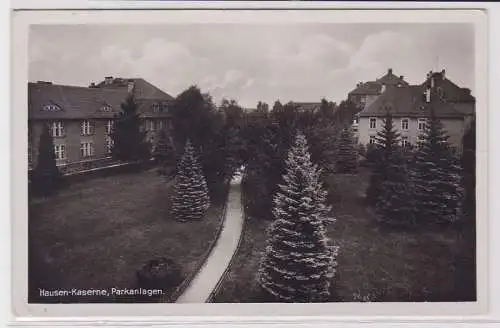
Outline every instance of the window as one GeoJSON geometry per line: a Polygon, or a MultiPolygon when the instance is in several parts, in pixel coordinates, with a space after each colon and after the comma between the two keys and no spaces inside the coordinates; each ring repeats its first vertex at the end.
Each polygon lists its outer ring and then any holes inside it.
{"type": "Polygon", "coordinates": [[[357,116],[355,116],[353,120],[353,125],[357,126],[359,123],[359,117],[357,116]]]}
{"type": "Polygon", "coordinates": [[[65,145],[54,145],[55,156],[56,160],[60,160],[65,159],[65,145]]]}
{"type": "Polygon", "coordinates": [[[153,111],[154,113],[158,113],[162,111],[163,108],[161,107],[163,107],[162,104],[158,103],[154,103],[152,107],[153,107],[153,111]]]}
{"type": "Polygon", "coordinates": [[[418,138],[417,144],[420,149],[422,147],[425,140],[425,136],[423,135],[419,135],[418,138]]]}
{"type": "Polygon", "coordinates": [[[43,107],[43,111],[49,111],[53,112],[54,111],[59,111],[60,109],[60,107],[54,104],[47,104],[49,105],[44,105],[43,107]]]}
{"type": "Polygon", "coordinates": [[[51,132],[53,137],[63,137],[64,135],[64,125],[62,121],[56,121],[51,123],[51,132]]]}
{"type": "Polygon", "coordinates": [[[427,121],[425,118],[419,118],[418,121],[418,130],[420,131],[424,131],[426,129],[427,121]]]}
{"type": "Polygon", "coordinates": [[[81,124],[81,134],[84,135],[91,135],[93,132],[93,126],[92,122],[91,122],[87,120],[83,120],[81,124]]]}
{"type": "Polygon", "coordinates": [[[442,100],[444,97],[444,89],[443,91],[442,87],[438,87],[437,90],[439,96],[442,100]]]}
{"type": "Polygon", "coordinates": [[[148,121],[149,125],[148,123],[149,129],[151,131],[155,131],[155,122],[154,120],[150,120],[148,121]]]}
{"type": "Polygon", "coordinates": [[[93,143],[89,142],[82,142],[81,145],[81,156],[84,157],[89,157],[93,155],[94,151],[93,143]]]}
{"type": "Polygon", "coordinates": [[[111,137],[107,136],[106,135],[105,144],[105,149],[107,154],[111,154],[114,143],[113,139],[111,137]]]}
{"type": "Polygon", "coordinates": [[[409,128],[409,119],[405,118],[401,119],[401,129],[404,130],[408,130],[409,128]]]}
{"type": "Polygon", "coordinates": [[[108,120],[105,127],[105,133],[109,135],[110,134],[111,134],[113,126],[113,122],[112,120],[108,120]]]}
{"type": "Polygon", "coordinates": [[[112,107],[110,105],[106,104],[105,104],[101,107],[101,111],[104,112],[110,112],[112,111],[112,107]]]}
{"type": "Polygon", "coordinates": [[[160,120],[158,122],[158,129],[161,130],[163,129],[163,122],[164,121],[160,120]]]}
{"type": "Polygon", "coordinates": [[[402,147],[404,148],[408,147],[409,143],[408,137],[407,136],[403,136],[401,139],[402,147]]]}
{"type": "Polygon", "coordinates": [[[370,135],[369,143],[371,144],[375,144],[376,142],[376,136],[372,135],[371,137],[370,135]]]}
{"type": "Polygon", "coordinates": [[[369,125],[370,129],[375,129],[376,127],[376,118],[370,118],[369,121],[369,125]]]}

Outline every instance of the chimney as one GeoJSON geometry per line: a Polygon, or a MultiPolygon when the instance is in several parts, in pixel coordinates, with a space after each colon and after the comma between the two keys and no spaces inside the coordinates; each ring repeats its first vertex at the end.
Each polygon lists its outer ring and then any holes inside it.
{"type": "Polygon", "coordinates": [[[446,76],[445,78],[445,69],[442,69],[441,76],[442,76],[442,80],[445,80],[446,76]]]}
{"type": "Polygon", "coordinates": [[[96,86],[94,82],[90,83],[90,84],[89,88],[95,88],[96,86]]]}
{"type": "Polygon", "coordinates": [[[431,71],[433,70],[429,71],[429,73],[427,75],[427,79],[429,79],[432,75],[433,72],[431,71]]]}
{"type": "Polygon", "coordinates": [[[400,78],[400,80],[404,80],[404,76],[402,75],[398,78],[400,78]]]}
{"type": "Polygon", "coordinates": [[[128,84],[128,92],[133,92],[134,88],[135,85],[133,81],[129,81],[128,84]]]}
{"type": "Polygon", "coordinates": [[[431,90],[430,88],[426,88],[425,93],[425,101],[428,103],[430,103],[431,95],[431,90]]]}
{"type": "Polygon", "coordinates": [[[392,68],[389,68],[388,70],[388,74],[391,75],[393,71],[392,68]]]}
{"type": "Polygon", "coordinates": [[[112,84],[113,80],[113,77],[111,76],[106,76],[105,79],[105,84],[109,85],[112,84]]]}

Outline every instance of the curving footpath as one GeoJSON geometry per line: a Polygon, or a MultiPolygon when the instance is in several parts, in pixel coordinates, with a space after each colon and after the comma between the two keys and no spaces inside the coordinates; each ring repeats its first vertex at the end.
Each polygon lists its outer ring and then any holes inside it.
{"type": "Polygon", "coordinates": [[[241,178],[235,178],[231,183],[227,203],[226,214],[221,233],[216,243],[209,256],[198,273],[184,292],[177,300],[176,303],[205,303],[216,286],[230,262],[233,255],[237,249],[239,239],[242,232],[243,224],[243,213],[241,201],[241,178]]]}

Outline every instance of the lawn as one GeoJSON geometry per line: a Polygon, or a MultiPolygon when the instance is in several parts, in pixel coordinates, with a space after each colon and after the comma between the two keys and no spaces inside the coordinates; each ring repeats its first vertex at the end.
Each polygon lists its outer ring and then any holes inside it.
{"type": "Polygon", "coordinates": [[[77,297],[55,298],[39,297],[38,287],[48,290],[77,288],[81,289],[132,288],[136,287],[136,272],[147,260],[165,256],[174,259],[181,269],[184,278],[196,269],[216,234],[222,218],[222,205],[213,205],[209,210],[205,219],[199,222],[181,223],[172,219],[170,212],[170,197],[172,190],[172,183],[167,183],[153,170],[144,172],[92,179],[72,185],[53,198],[42,200],[33,200],[29,206],[29,240],[30,302],[119,302],[134,301],[129,297],[121,298],[77,297]]]}
{"type": "MultiPolygon", "coordinates": [[[[327,228],[331,242],[341,247],[338,259],[338,271],[334,281],[332,301],[350,302],[367,301],[475,301],[474,239],[470,234],[459,233],[459,229],[449,229],[445,231],[425,230],[411,232],[383,230],[375,224],[373,210],[366,204],[364,196],[369,174],[365,168],[357,175],[338,175],[329,177],[329,200],[333,206],[332,213],[338,220],[327,228]]],[[[270,222],[262,219],[247,218],[241,247],[232,267],[223,282],[215,298],[215,302],[229,303],[234,302],[259,302],[258,287],[255,280],[260,254],[265,246],[266,236],[264,232],[270,222]]]]}

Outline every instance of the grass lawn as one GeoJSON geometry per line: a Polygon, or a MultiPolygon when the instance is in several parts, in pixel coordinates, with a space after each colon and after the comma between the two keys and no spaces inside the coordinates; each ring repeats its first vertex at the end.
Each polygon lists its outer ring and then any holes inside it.
{"type": "Polygon", "coordinates": [[[30,302],[58,302],[65,301],[78,302],[118,302],[134,301],[130,298],[109,298],[83,297],[52,298],[40,297],[38,287],[48,290],[60,289],[136,288],[136,272],[147,260],[165,256],[174,259],[181,267],[184,277],[195,270],[215,235],[220,223],[223,205],[212,205],[205,220],[198,222],[180,223],[172,219],[170,212],[170,197],[172,190],[172,183],[167,183],[153,170],[144,172],[92,179],[72,185],[53,198],[42,200],[33,200],[29,206],[29,240],[30,302]]]}
{"type": "MultiPolygon", "coordinates": [[[[381,230],[373,221],[374,212],[365,202],[364,193],[367,187],[368,173],[365,168],[357,175],[345,175],[331,176],[330,200],[337,221],[328,227],[328,234],[334,244],[339,245],[338,268],[332,295],[332,301],[350,302],[367,301],[475,301],[475,287],[474,238],[469,234],[459,234],[457,229],[450,229],[446,231],[417,231],[411,232],[381,230]]],[[[270,221],[249,218],[246,222],[242,244],[233,266],[223,282],[214,302],[259,302],[258,287],[255,280],[260,254],[265,246],[265,231],[270,221]]]]}

